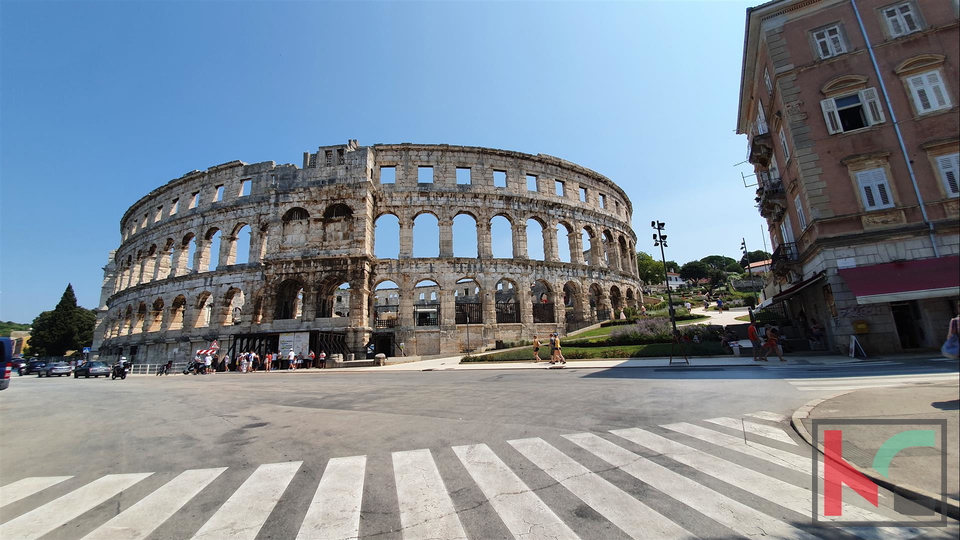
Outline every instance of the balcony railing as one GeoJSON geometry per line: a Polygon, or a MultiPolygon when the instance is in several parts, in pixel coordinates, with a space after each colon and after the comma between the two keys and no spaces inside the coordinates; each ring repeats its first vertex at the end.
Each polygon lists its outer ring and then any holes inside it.
{"type": "Polygon", "coordinates": [[[773,142],[766,122],[760,122],[758,121],[751,124],[748,132],[749,136],[748,151],[747,158],[750,163],[757,164],[765,167],[769,165],[769,161],[773,150],[773,142]]]}
{"type": "Polygon", "coordinates": [[[782,243],[775,250],[771,258],[771,266],[773,271],[775,272],[781,269],[786,265],[790,263],[797,262],[799,258],[797,247],[795,243],[782,243]]]}

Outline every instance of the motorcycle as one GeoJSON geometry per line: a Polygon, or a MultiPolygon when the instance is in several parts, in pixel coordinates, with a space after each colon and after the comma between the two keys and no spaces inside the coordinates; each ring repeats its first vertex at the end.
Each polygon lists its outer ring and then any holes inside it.
{"type": "Polygon", "coordinates": [[[168,375],[170,370],[172,367],[172,362],[169,362],[159,367],[156,374],[158,376],[164,375],[168,375]]]}
{"type": "Polygon", "coordinates": [[[125,363],[118,363],[113,366],[111,373],[111,379],[114,380],[119,377],[121,380],[125,379],[129,371],[129,365],[125,363]]]}
{"type": "Polygon", "coordinates": [[[195,375],[203,373],[206,367],[204,362],[195,360],[188,363],[188,364],[184,369],[182,373],[185,375],[192,373],[195,375]]]}

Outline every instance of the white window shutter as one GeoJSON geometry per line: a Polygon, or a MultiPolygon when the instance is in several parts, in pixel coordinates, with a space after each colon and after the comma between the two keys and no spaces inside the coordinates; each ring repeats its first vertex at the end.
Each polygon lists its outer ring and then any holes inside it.
{"type": "Polygon", "coordinates": [[[912,9],[909,4],[901,5],[899,9],[905,26],[908,32],[913,32],[917,30],[918,26],[914,17],[912,13],[912,9]]]}
{"type": "Polygon", "coordinates": [[[831,56],[830,48],[825,31],[821,31],[814,34],[814,37],[817,43],[817,44],[821,59],[827,58],[831,56]]]}
{"type": "Polygon", "coordinates": [[[916,76],[908,79],[908,83],[915,98],[915,105],[919,112],[925,112],[931,109],[931,104],[928,97],[923,76],[916,76]]]}
{"type": "Polygon", "coordinates": [[[951,154],[953,155],[940,156],[936,158],[939,170],[947,191],[950,196],[955,196],[960,195],[960,154],[951,154]]]}
{"type": "Polygon", "coordinates": [[[897,12],[895,8],[884,10],[884,14],[886,18],[892,35],[895,36],[899,36],[904,33],[897,12]]]}
{"type": "Polygon", "coordinates": [[[789,161],[790,157],[789,147],[787,141],[783,128],[779,129],[779,137],[785,159],[785,160],[789,161]]]}
{"type": "Polygon", "coordinates": [[[807,225],[805,216],[802,205],[801,198],[798,194],[795,198],[794,202],[796,210],[798,216],[798,220],[801,231],[806,229],[807,225]]]}
{"type": "Polygon", "coordinates": [[[838,27],[835,27],[828,30],[828,35],[833,46],[834,54],[839,54],[845,52],[845,47],[841,38],[838,27]]]}
{"type": "Polygon", "coordinates": [[[831,98],[820,101],[826,126],[829,134],[834,134],[842,131],[834,100],[831,98]]]}
{"type": "Polygon", "coordinates": [[[949,101],[941,80],[937,71],[933,71],[925,74],[926,82],[932,93],[936,101],[936,108],[939,109],[944,108],[949,106],[949,101]]]}
{"type": "Polygon", "coordinates": [[[880,199],[881,206],[885,207],[891,205],[891,200],[888,191],[887,185],[885,180],[876,184],[877,191],[880,199]]]}
{"type": "Polygon", "coordinates": [[[866,209],[872,209],[877,206],[876,199],[873,188],[874,184],[873,175],[873,170],[857,172],[856,176],[863,196],[863,202],[866,209]]]}
{"type": "Polygon", "coordinates": [[[860,91],[860,97],[865,106],[870,125],[873,125],[883,123],[885,119],[877,92],[875,88],[867,88],[867,89],[860,91]]]}

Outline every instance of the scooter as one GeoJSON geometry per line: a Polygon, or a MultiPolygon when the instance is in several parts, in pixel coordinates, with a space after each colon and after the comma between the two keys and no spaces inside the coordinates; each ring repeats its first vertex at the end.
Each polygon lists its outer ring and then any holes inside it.
{"type": "Polygon", "coordinates": [[[182,373],[185,375],[192,373],[195,375],[202,373],[205,368],[205,363],[198,361],[191,361],[185,368],[182,373]]]}
{"type": "Polygon", "coordinates": [[[125,379],[129,371],[129,366],[125,363],[118,363],[113,366],[111,374],[111,379],[114,380],[119,377],[121,380],[125,379]]]}
{"type": "Polygon", "coordinates": [[[172,367],[172,362],[169,362],[159,367],[156,374],[158,376],[164,375],[168,375],[170,370],[172,367]]]}

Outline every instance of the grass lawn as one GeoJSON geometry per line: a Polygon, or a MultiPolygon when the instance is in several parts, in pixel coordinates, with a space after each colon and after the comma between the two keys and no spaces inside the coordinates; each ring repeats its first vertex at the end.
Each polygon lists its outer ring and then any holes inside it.
{"type": "MultiPolygon", "coordinates": [[[[670,356],[672,344],[668,343],[655,343],[640,345],[622,345],[602,347],[583,347],[567,346],[563,347],[563,354],[567,360],[578,359],[634,358],[647,357],[665,357],[670,356]]],[[[491,362],[532,361],[532,346],[520,349],[476,357],[466,357],[463,362],[491,362]]],[[[712,356],[725,354],[717,341],[697,344],[689,343],[684,345],[684,349],[689,356],[712,356]]],[[[541,354],[542,359],[549,360],[549,350],[545,354],[541,354]]],[[[678,349],[675,354],[680,354],[678,349]]]]}
{"type": "MultiPolygon", "coordinates": [[[[569,341],[600,337],[608,337],[615,329],[628,327],[631,325],[610,325],[612,326],[603,327],[591,330],[565,338],[569,341]]],[[[697,315],[689,319],[681,321],[678,321],[678,325],[683,325],[696,323],[711,318],[705,315],[697,315]]]]}
{"type": "Polygon", "coordinates": [[[746,322],[750,322],[750,318],[749,313],[748,315],[744,315],[736,317],[735,318],[736,320],[746,322]]]}

